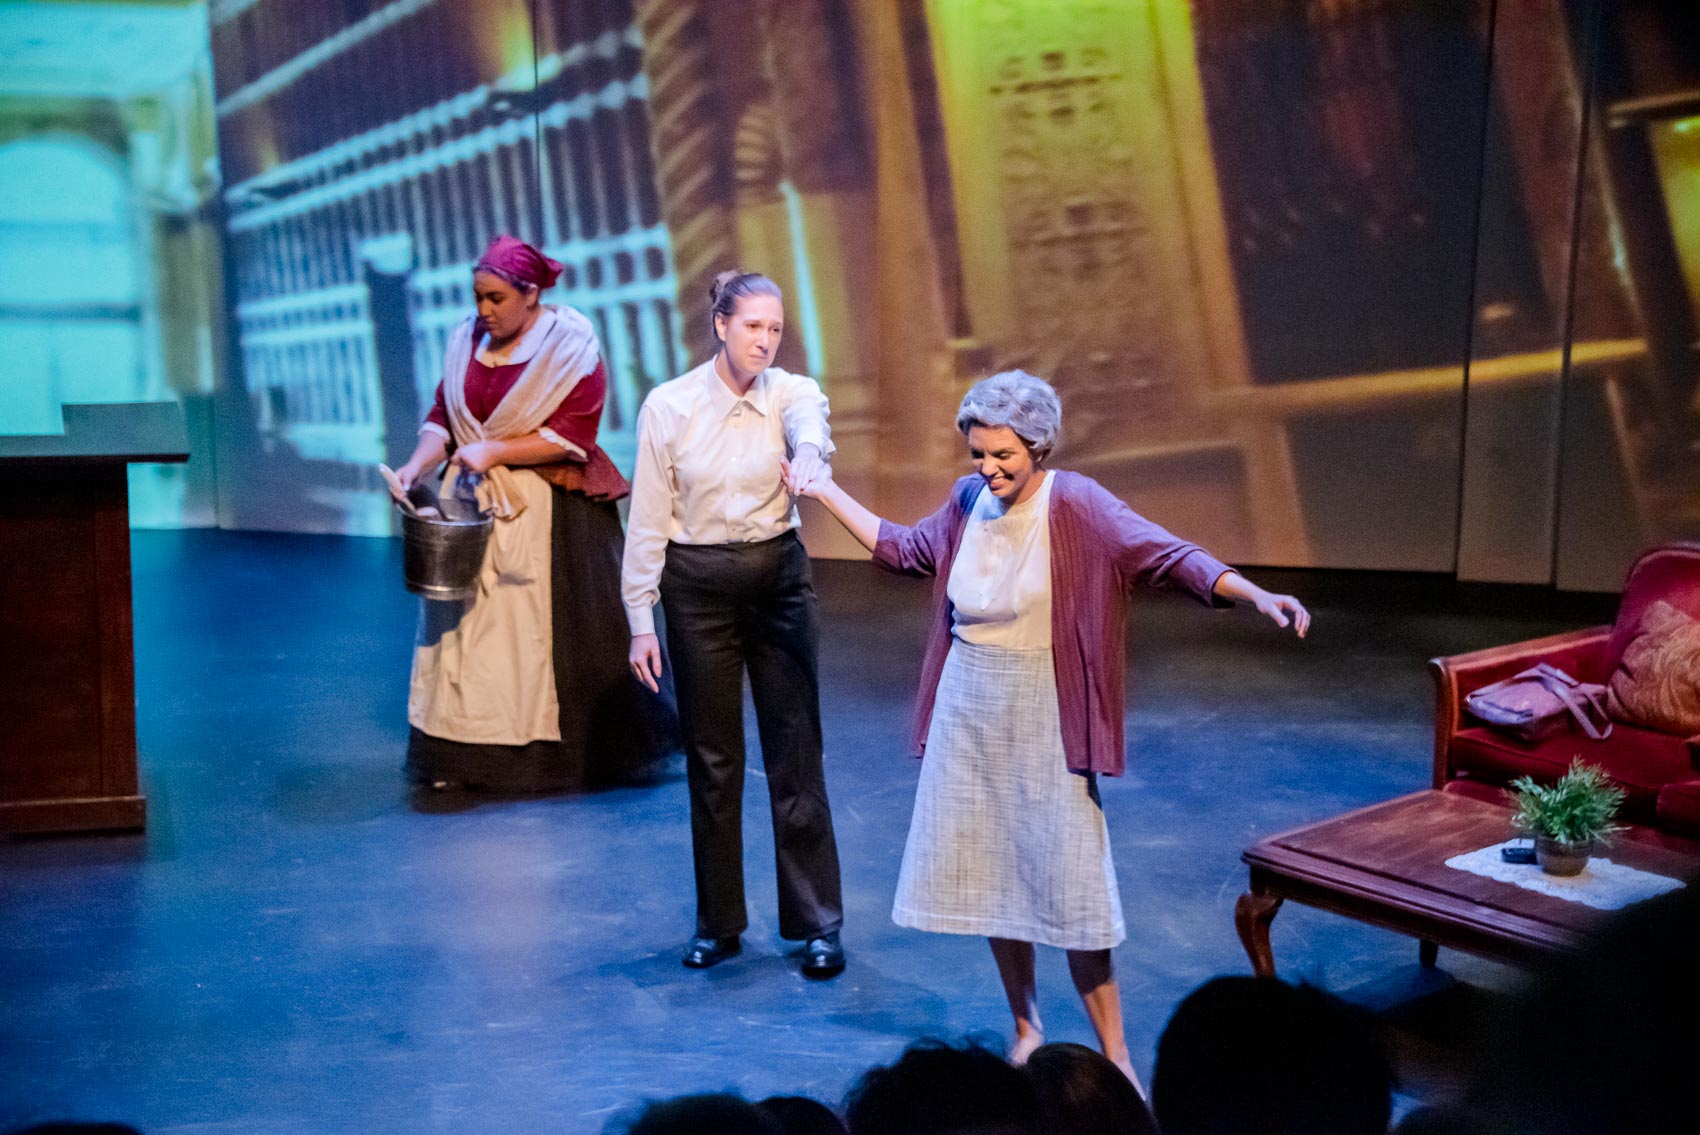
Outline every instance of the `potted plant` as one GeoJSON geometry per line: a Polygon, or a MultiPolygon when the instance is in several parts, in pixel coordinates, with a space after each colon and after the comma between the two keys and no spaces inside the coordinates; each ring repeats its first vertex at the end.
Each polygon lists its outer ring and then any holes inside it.
{"type": "Polygon", "coordinates": [[[1537,862],[1546,873],[1563,876],[1574,876],[1583,870],[1598,841],[1622,828],[1612,820],[1625,797],[1624,791],[1611,783],[1601,768],[1584,764],[1575,758],[1566,774],[1551,786],[1543,786],[1527,775],[1512,782],[1515,827],[1534,837],[1537,862]]]}

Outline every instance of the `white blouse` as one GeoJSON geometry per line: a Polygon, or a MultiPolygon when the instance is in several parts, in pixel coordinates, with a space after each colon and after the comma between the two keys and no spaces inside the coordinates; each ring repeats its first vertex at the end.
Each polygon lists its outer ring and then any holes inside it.
{"type": "Polygon", "coordinates": [[[794,455],[800,446],[813,443],[827,459],[833,454],[827,398],[813,379],[774,367],[766,369],[743,395],[735,394],[717,374],[713,359],[656,388],[646,397],[638,417],[638,444],[622,570],[622,594],[632,635],[651,633],[668,542],[698,545],[754,542],[775,538],[800,525],[795,503],[784,487],[779,459],[794,455]]]}
{"type": "Polygon", "coordinates": [[[1051,546],[1048,519],[1052,477],[1046,472],[1038,490],[1026,501],[1007,508],[991,491],[981,491],[967,520],[946,589],[953,611],[953,634],[968,643],[1018,650],[1048,649],[1052,645],[1051,606],[1051,546]]]}

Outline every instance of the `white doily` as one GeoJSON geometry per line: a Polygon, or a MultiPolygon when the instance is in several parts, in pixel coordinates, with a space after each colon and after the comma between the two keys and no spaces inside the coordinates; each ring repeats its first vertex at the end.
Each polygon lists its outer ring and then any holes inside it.
{"type": "Polygon", "coordinates": [[[1615,910],[1685,886],[1684,881],[1613,863],[1609,858],[1592,857],[1579,875],[1568,877],[1549,875],[1537,865],[1504,862],[1500,849],[1520,841],[1513,840],[1449,858],[1446,866],[1568,901],[1577,902],[1599,910],[1615,910]]]}

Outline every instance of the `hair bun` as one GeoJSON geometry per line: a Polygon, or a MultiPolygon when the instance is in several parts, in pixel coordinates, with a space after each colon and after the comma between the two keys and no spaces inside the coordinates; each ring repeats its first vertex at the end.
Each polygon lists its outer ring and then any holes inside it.
{"type": "Polygon", "coordinates": [[[746,274],[741,268],[733,268],[721,272],[716,275],[711,285],[709,294],[711,306],[718,304],[726,289],[746,274]]]}
{"type": "Polygon", "coordinates": [[[769,295],[782,302],[782,292],[776,283],[761,273],[735,268],[717,274],[710,289],[710,321],[717,341],[722,341],[717,321],[722,318],[731,320],[741,299],[756,295],[769,295]]]}

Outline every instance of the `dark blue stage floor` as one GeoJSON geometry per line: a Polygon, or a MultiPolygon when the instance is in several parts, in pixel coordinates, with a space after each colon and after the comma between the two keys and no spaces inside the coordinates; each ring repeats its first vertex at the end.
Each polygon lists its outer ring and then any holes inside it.
{"type": "MultiPolygon", "coordinates": [[[[407,670],[416,603],[400,586],[399,545],[383,540],[191,532],[136,534],[137,662],[142,772],[151,818],[145,836],[0,841],[0,1124],[64,1114],[130,1122],[151,1133],[591,1132],[643,1097],[719,1089],[839,1098],[857,1073],[922,1035],[1005,1034],[1007,1014],[985,942],[898,930],[887,917],[918,767],[903,754],[927,588],[852,563],[816,564],[823,605],[828,772],[845,869],[849,970],[832,984],[805,983],[775,934],[771,839],[759,771],[750,776],[746,829],[752,923],[744,957],[702,974],[676,961],[693,919],[683,773],[647,788],[416,811],[400,777],[407,670]]],[[[1130,775],[1103,785],[1131,938],[1117,952],[1134,1061],[1146,1077],[1160,1026],[1183,993],[1217,972],[1249,972],[1231,921],[1246,876],[1237,853],[1256,836],[1427,785],[1431,742],[1426,657],[1598,621],[1601,605],[1575,604],[1559,619],[1496,614],[1445,613],[1451,589],[1391,578],[1348,600],[1340,577],[1314,573],[1281,581],[1316,598],[1313,636],[1301,644],[1244,612],[1217,614],[1167,596],[1143,603],[1135,616],[1130,775]]],[[[1419,971],[1415,942],[1290,904],[1274,922],[1274,948],[1285,977],[1304,977],[1385,1012],[1413,1096],[1445,1090],[1463,1023],[1515,975],[1501,967],[1443,952],[1439,975],[1419,971]]],[[[1041,954],[1041,993],[1050,1039],[1091,1041],[1059,953],[1041,954]]]]}

